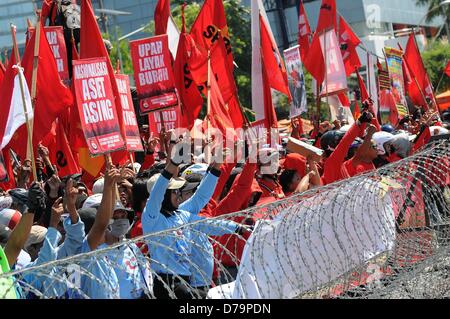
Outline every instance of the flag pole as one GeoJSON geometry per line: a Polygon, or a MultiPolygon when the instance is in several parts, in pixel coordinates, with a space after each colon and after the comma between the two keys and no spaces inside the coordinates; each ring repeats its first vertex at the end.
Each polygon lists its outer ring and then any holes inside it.
{"type": "Polygon", "coordinates": [[[38,68],[40,39],[41,33],[41,29],[40,25],[41,21],[41,12],[39,9],[37,12],[37,19],[35,31],[36,33],[34,52],[33,69],[32,78],[31,97],[33,106],[33,110],[35,108],[37,87],[37,76],[38,68]]]}
{"type": "Polygon", "coordinates": [[[328,33],[324,32],[324,46],[325,48],[324,52],[325,58],[325,82],[326,98],[326,102],[328,107],[329,107],[329,103],[328,84],[328,67],[327,46],[327,34],[328,33]]]}
{"type": "MultiPolygon", "coordinates": [[[[33,177],[35,182],[38,181],[37,177],[37,173],[34,155],[32,140],[32,128],[30,122],[28,118],[28,114],[26,105],[26,101],[23,82],[25,79],[23,78],[23,74],[19,69],[19,79],[22,99],[22,103],[24,111],[25,118],[28,136],[27,141],[30,154],[31,158],[32,170],[33,177]]],[[[11,23],[11,31],[13,44],[13,48],[17,64],[20,68],[21,61],[20,63],[20,57],[17,43],[16,34],[16,27],[11,23]]]]}
{"type": "Polygon", "coordinates": [[[208,50],[208,65],[207,84],[207,117],[206,115],[207,123],[207,139],[209,142],[210,136],[210,119],[211,99],[211,57],[210,50],[208,50]]]}

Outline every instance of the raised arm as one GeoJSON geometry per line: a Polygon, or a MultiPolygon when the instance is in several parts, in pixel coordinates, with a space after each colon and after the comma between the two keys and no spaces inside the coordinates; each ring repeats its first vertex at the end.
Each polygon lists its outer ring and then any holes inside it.
{"type": "Polygon", "coordinates": [[[355,155],[355,158],[361,158],[370,151],[370,149],[372,146],[372,138],[374,134],[377,130],[376,126],[375,126],[371,124],[368,129],[367,133],[364,139],[363,143],[358,149],[355,155]]]}
{"type": "Polygon", "coordinates": [[[24,195],[18,195],[16,191],[10,193],[15,203],[19,205],[19,210],[22,214],[22,218],[11,234],[5,247],[4,251],[9,263],[10,267],[14,265],[29,236],[32,226],[33,226],[35,213],[39,213],[39,211],[43,211],[45,207],[46,196],[44,192],[37,183],[33,183],[28,192],[28,198],[24,198],[24,195]]]}
{"type": "Polygon", "coordinates": [[[95,250],[103,241],[107,227],[111,219],[114,205],[113,200],[113,191],[115,191],[115,184],[120,177],[120,173],[117,169],[109,166],[105,175],[103,195],[101,203],[99,208],[97,212],[96,218],[92,227],[87,237],[88,244],[91,250],[95,250]]]}

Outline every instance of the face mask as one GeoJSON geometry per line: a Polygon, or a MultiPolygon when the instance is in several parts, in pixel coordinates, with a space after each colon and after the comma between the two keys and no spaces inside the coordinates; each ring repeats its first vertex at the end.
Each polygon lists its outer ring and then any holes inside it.
{"type": "Polygon", "coordinates": [[[109,226],[110,228],[111,235],[117,238],[121,238],[125,236],[127,234],[131,227],[130,223],[128,219],[117,219],[109,226]]]}

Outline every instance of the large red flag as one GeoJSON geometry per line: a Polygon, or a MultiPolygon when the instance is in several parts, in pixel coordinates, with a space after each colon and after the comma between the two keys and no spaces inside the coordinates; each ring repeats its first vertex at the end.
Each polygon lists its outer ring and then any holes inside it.
{"type": "MultiPolygon", "coordinates": [[[[49,132],[55,119],[67,109],[73,102],[73,97],[71,92],[62,82],[60,78],[54,56],[46,37],[44,31],[42,24],[40,24],[40,34],[38,68],[36,82],[36,98],[34,102],[33,148],[36,148],[39,143],[49,132]]],[[[32,81],[34,58],[35,41],[37,32],[34,32],[25,50],[21,64],[24,69],[25,75],[30,91],[32,87],[32,81]]],[[[26,153],[26,146],[21,138],[14,138],[10,145],[15,150],[17,154],[24,158],[26,153]]],[[[26,129],[24,125],[22,128],[17,131],[16,135],[21,136],[25,136],[26,129]]]]}
{"type": "Polygon", "coordinates": [[[341,15],[340,19],[339,38],[339,42],[342,56],[343,60],[346,70],[346,75],[348,76],[354,72],[356,68],[360,68],[362,65],[356,50],[357,46],[362,42],[353,31],[341,15]]]}
{"type": "MultiPolygon", "coordinates": [[[[115,99],[115,104],[119,122],[120,129],[122,137],[126,137],[126,133],[120,96],[116,80],[114,76],[115,72],[105,45],[95,17],[91,2],[90,0],[82,0],[81,13],[80,42],[80,50],[79,55],[80,59],[84,59],[102,57],[106,57],[107,61],[108,71],[113,92],[115,99]]],[[[128,158],[128,153],[125,151],[121,151],[112,153],[113,162],[123,164],[128,158]]]]}
{"type": "Polygon", "coordinates": [[[64,128],[63,123],[58,120],[55,124],[55,130],[51,133],[51,137],[48,142],[47,145],[43,143],[49,150],[50,160],[57,165],[58,172],[59,176],[65,176],[75,174],[81,172],[71,150],[64,128]]]}
{"type": "Polygon", "coordinates": [[[337,15],[336,4],[335,0],[322,0],[322,3],[320,8],[320,12],[319,16],[318,25],[316,29],[316,34],[320,34],[322,32],[327,29],[332,28],[337,31],[337,15]]]}
{"type": "Polygon", "coordinates": [[[177,51],[177,53],[174,65],[174,71],[175,83],[180,97],[181,105],[181,112],[180,127],[191,129],[201,110],[203,104],[203,100],[190,71],[188,63],[187,48],[188,36],[184,31],[180,35],[180,39],[177,51]]]}
{"type": "Polygon", "coordinates": [[[428,108],[427,106],[427,102],[424,96],[421,92],[416,82],[412,77],[412,75],[407,62],[404,55],[403,59],[402,68],[404,77],[405,89],[408,95],[412,101],[415,105],[420,106],[426,109],[428,108]]]}
{"type": "Polygon", "coordinates": [[[287,74],[285,66],[282,58],[280,54],[277,46],[273,38],[269,32],[265,22],[261,15],[260,16],[261,44],[261,48],[263,67],[266,73],[269,86],[274,89],[288,96],[289,100],[292,99],[289,88],[287,74]]]}
{"type": "MultiPolygon", "coordinates": [[[[273,105],[271,88],[270,88],[268,76],[265,68],[263,67],[262,72],[263,70],[263,84],[264,102],[263,100],[264,106],[264,119],[265,123],[264,124],[266,129],[269,130],[272,128],[278,128],[278,123],[277,116],[273,105]]],[[[270,144],[271,139],[269,135],[267,141],[270,144]]]]}
{"type": "MultiPolygon", "coordinates": [[[[433,88],[428,76],[425,68],[418,48],[416,44],[414,39],[415,35],[411,34],[408,41],[404,55],[404,60],[405,60],[411,76],[418,81],[413,81],[416,86],[417,84],[424,96],[428,98],[432,101],[434,100],[433,88]]],[[[426,102],[424,106],[427,106],[426,102]]]]}
{"type": "Polygon", "coordinates": [[[227,128],[234,128],[233,123],[229,115],[229,111],[227,105],[224,100],[222,96],[221,91],[215,77],[211,76],[210,80],[211,98],[210,114],[207,114],[212,127],[219,129],[222,133],[225,137],[227,128]]]}
{"type": "Polygon", "coordinates": [[[300,52],[302,61],[304,62],[306,58],[308,50],[309,50],[310,46],[310,41],[311,31],[309,22],[304,8],[303,1],[300,1],[299,13],[298,32],[298,42],[300,46],[300,52]]]}
{"type": "Polygon", "coordinates": [[[323,83],[325,76],[325,64],[324,57],[321,45],[320,37],[315,34],[306,58],[304,61],[304,65],[308,72],[313,76],[317,83],[317,85],[321,85],[323,83]]]}
{"type": "Polygon", "coordinates": [[[81,15],[80,40],[80,50],[79,55],[80,59],[85,59],[101,57],[107,57],[108,74],[109,73],[115,99],[115,103],[121,129],[122,136],[125,136],[125,133],[122,108],[119,91],[114,76],[115,73],[100,31],[98,26],[90,0],[82,0],[81,15]]]}
{"type": "Polygon", "coordinates": [[[222,0],[205,0],[200,12],[191,28],[190,34],[194,39],[196,43],[207,50],[216,42],[220,35],[223,37],[225,43],[227,54],[227,64],[229,69],[233,70],[233,59],[231,45],[225,11],[222,0]]]}
{"type": "Polygon", "coordinates": [[[445,71],[446,75],[450,77],[450,61],[449,61],[445,69],[445,71]]]}
{"type": "Polygon", "coordinates": [[[167,30],[168,21],[170,16],[170,0],[158,0],[158,2],[155,8],[154,16],[155,26],[155,35],[159,35],[166,34],[167,30]]]}

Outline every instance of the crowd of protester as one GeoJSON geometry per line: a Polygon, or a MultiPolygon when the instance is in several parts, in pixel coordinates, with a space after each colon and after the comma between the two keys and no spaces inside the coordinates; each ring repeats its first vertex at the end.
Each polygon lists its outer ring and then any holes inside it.
{"type": "MultiPolygon", "coordinates": [[[[240,259],[246,242],[259,215],[239,215],[231,219],[222,216],[278,201],[302,192],[368,172],[410,156],[428,142],[432,136],[448,134],[449,112],[444,112],[441,117],[432,112],[417,112],[399,122],[397,126],[379,124],[377,119],[370,111],[372,102],[368,101],[362,115],[351,125],[339,121],[322,123],[318,129],[306,134],[299,134],[300,120],[292,120],[292,136],[324,150],[323,158],[305,156],[287,151],[285,138],[276,147],[264,146],[258,150],[258,161],[254,162],[248,158],[244,161],[230,160],[230,150],[224,149],[214,161],[208,153],[194,158],[187,164],[178,159],[184,141],[171,132],[162,132],[158,138],[151,137],[145,142],[145,160],[118,167],[114,166],[108,157],[103,175],[92,184],[84,180],[84,175],[59,176],[45,146],[40,146],[37,159],[38,181],[32,181],[31,160],[24,160],[15,170],[16,189],[3,189],[0,199],[0,240],[10,268],[14,270],[25,269],[110,247],[105,254],[92,254],[80,260],[80,268],[88,271],[80,273],[79,287],[70,287],[62,280],[56,280],[49,274],[26,272],[16,285],[16,293],[18,298],[39,298],[41,292],[48,298],[113,298],[134,299],[154,297],[159,298],[204,298],[211,287],[233,281],[237,276],[240,259]],[[148,235],[145,240],[136,242],[129,240],[148,235]]],[[[448,181],[448,159],[442,158],[441,172],[445,175],[442,180],[448,181]]],[[[444,218],[448,208],[438,207],[438,218],[444,218]]]]}

